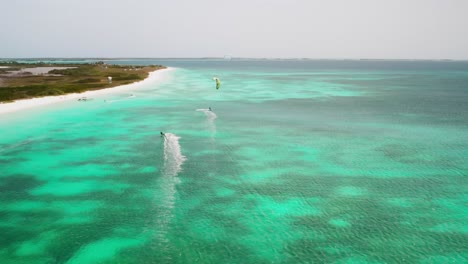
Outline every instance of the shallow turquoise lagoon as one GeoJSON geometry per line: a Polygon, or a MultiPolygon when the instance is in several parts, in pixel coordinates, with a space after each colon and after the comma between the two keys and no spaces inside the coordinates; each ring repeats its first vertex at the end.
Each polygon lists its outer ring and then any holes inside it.
{"type": "Polygon", "coordinates": [[[173,67],[158,80],[127,91],[98,96],[87,102],[72,101],[0,116],[0,263],[468,263],[468,62],[441,62],[262,60],[112,60],[107,63],[130,64],[161,64],[173,67]],[[215,90],[214,75],[221,79],[221,90],[215,90]]]}

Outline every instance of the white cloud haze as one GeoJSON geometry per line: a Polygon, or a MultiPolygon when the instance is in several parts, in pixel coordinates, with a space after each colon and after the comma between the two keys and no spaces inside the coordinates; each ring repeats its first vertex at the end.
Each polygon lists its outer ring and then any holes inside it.
{"type": "Polygon", "coordinates": [[[236,57],[260,57],[357,58],[420,59],[468,59],[468,1],[464,0],[316,0],[240,0],[234,1],[212,0],[174,0],[170,1],[150,0],[0,0],[2,26],[0,26],[0,57],[221,57],[226,54],[236,57]]]}

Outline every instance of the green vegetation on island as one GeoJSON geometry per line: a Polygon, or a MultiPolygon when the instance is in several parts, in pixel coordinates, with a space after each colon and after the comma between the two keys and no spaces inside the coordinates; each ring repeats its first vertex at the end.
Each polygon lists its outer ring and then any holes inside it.
{"type": "Polygon", "coordinates": [[[112,65],[99,62],[88,64],[71,64],[19,63],[12,61],[10,62],[0,62],[0,102],[7,102],[22,99],[47,96],[60,95],[71,93],[79,93],[92,90],[96,90],[128,84],[145,79],[151,72],[166,67],[159,65],[140,66],[118,65],[112,65]]]}

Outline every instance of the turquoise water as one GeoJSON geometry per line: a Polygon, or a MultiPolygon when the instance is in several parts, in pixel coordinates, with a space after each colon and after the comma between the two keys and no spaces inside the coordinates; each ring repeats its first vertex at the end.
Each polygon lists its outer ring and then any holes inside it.
{"type": "Polygon", "coordinates": [[[115,60],[121,64],[163,64],[176,68],[165,73],[162,79],[132,90],[100,96],[86,102],[74,101],[0,116],[0,263],[468,263],[468,162],[468,62],[289,61],[145,60],[115,60]],[[213,76],[221,78],[221,89],[216,91],[213,76]]]}

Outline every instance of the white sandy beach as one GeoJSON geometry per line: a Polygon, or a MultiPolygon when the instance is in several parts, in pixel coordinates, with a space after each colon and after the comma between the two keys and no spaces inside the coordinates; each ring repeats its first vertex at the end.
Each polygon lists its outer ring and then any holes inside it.
{"type": "Polygon", "coordinates": [[[98,90],[79,93],[68,94],[59,96],[51,96],[36,98],[20,100],[12,102],[6,103],[0,103],[0,115],[2,114],[14,112],[28,109],[62,102],[72,100],[76,100],[83,97],[92,98],[97,96],[119,92],[125,92],[130,90],[134,90],[146,84],[162,80],[169,72],[174,70],[174,68],[166,68],[150,72],[148,77],[141,81],[130,84],[124,85],[98,90]]]}

